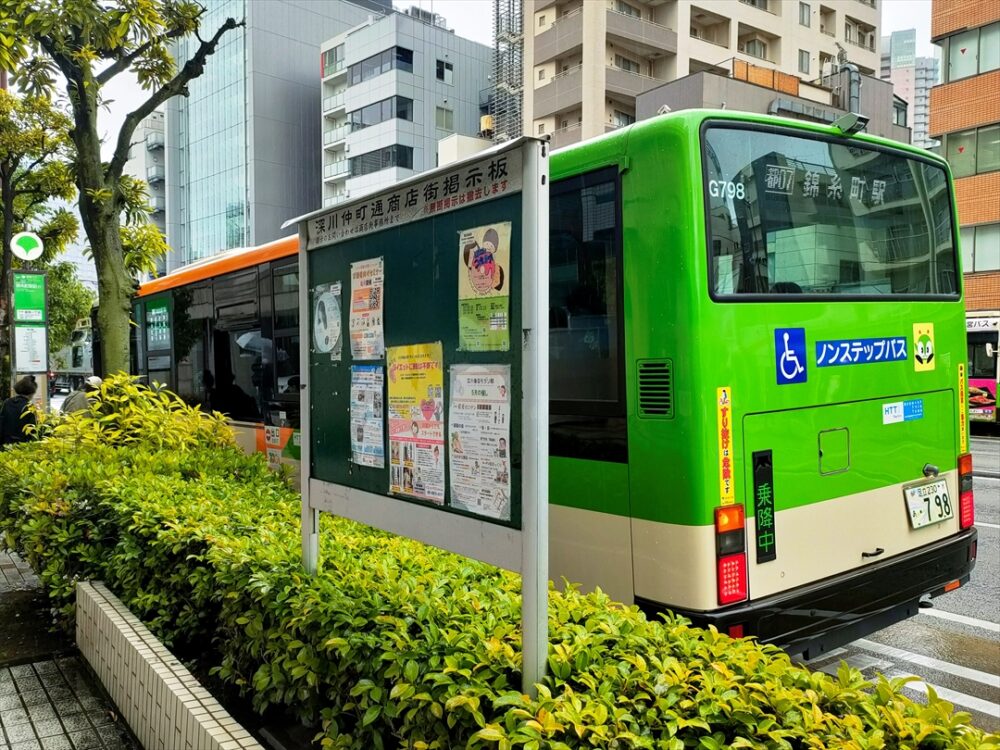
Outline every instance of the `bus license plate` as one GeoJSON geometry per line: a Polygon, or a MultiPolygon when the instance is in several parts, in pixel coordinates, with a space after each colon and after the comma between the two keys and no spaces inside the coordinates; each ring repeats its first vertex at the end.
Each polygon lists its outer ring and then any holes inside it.
{"type": "Polygon", "coordinates": [[[907,505],[911,527],[915,529],[945,521],[954,517],[954,505],[945,480],[938,480],[933,482],[905,488],[904,493],[907,505]]]}

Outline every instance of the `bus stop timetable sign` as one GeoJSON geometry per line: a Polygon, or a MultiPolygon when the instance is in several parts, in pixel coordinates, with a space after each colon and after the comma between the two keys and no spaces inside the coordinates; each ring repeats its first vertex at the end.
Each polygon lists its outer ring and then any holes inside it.
{"type": "Polygon", "coordinates": [[[548,161],[548,143],[525,137],[368,195],[286,222],[299,230],[300,359],[302,378],[302,517],[304,566],[311,574],[319,566],[318,512],[335,514],[517,572],[522,575],[523,690],[531,694],[544,673],[547,648],[548,532],[548,161]]]}

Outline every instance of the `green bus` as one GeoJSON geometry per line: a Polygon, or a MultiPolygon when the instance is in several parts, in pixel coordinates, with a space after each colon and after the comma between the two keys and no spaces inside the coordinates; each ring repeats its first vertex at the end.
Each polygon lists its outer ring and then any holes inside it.
{"type": "MultiPolygon", "coordinates": [[[[737,636],[749,634],[810,656],[914,613],[921,601],[966,583],[977,556],[970,458],[967,454],[965,321],[951,180],[944,161],[926,151],[834,127],[726,111],[684,111],[644,121],[552,154],[550,161],[550,573],[653,611],[668,609],[737,636]]],[[[299,342],[310,338],[300,327],[296,237],[261,246],[224,254],[144,284],[136,301],[133,371],[166,384],[192,402],[230,412],[244,446],[266,452],[273,464],[298,461],[299,342]],[[221,383],[242,396],[220,400],[221,383]]]]}
{"type": "Polygon", "coordinates": [[[947,164],[927,151],[836,127],[734,112],[694,110],[667,114],[552,153],[550,171],[550,519],[553,578],[599,585],[619,600],[673,611],[735,635],[752,635],[811,656],[915,613],[920,602],[966,583],[976,559],[971,463],[967,450],[965,321],[953,194],[947,164]]]}

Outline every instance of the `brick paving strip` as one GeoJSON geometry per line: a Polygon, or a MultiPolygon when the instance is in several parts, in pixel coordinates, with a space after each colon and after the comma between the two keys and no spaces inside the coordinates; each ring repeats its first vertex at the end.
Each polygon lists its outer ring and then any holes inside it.
{"type": "Polygon", "coordinates": [[[66,638],[47,633],[51,622],[47,603],[40,589],[38,580],[28,564],[15,554],[0,549],[0,750],[137,750],[138,745],[118,720],[116,711],[66,638]]]}

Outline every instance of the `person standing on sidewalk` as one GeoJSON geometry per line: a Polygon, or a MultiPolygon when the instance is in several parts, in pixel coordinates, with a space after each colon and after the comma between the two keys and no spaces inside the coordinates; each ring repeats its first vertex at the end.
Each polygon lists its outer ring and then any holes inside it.
{"type": "Polygon", "coordinates": [[[65,400],[61,408],[62,414],[67,414],[79,411],[88,410],[93,399],[93,394],[97,392],[103,382],[101,378],[97,376],[89,376],[85,381],[83,387],[70,393],[65,400]]]}
{"type": "Polygon", "coordinates": [[[25,432],[25,428],[38,423],[35,414],[28,408],[38,386],[33,376],[27,375],[18,380],[14,387],[15,395],[5,401],[0,409],[0,446],[5,446],[28,441],[33,438],[25,432]]]}

